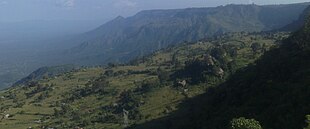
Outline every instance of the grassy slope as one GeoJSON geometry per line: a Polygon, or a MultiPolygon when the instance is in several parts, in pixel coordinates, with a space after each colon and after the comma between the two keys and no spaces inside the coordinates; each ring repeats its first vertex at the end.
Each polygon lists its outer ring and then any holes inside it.
{"type": "Polygon", "coordinates": [[[162,128],[177,129],[182,128],[205,129],[218,129],[229,128],[229,122],[234,118],[244,117],[249,118],[253,118],[259,121],[264,129],[300,129],[310,125],[309,116],[305,122],[306,115],[310,114],[309,94],[310,76],[310,28],[310,18],[304,27],[295,33],[289,38],[285,40],[281,46],[268,52],[253,64],[239,71],[224,83],[202,95],[196,97],[185,102],[180,105],[180,110],[176,111],[169,116],[139,125],[132,127],[136,129],[143,128],[162,128]]]}
{"type": "Polygon", "coordinates": [[[273,35],[271,39],[258,35],[250,35],[237,33],[224,36],[216,40],[206,41],[193,44],[179,46],[170,48],[156,52],[148,57],[138,60],[132,65],[117,66],[104,68],[95,68],[81,69],[64,74],[57,77],[40,80],[39,83],[33,86],[27,86],[15,87],[1,92],[0,96],[2,96],[0,105],[1,113],[13,115],[12,117],[0,121],[1,128],[12,129],[24,129],[28,127],[38,128],[43,125],[50,127],[67,128],[71,128],[77,126],[82,126],[86,128],[123,128],[122,113],[112,113],[117,110],[110,105],[120,104],[121,94],[129,91],[131,96],[135,102],[129,102],[124,104],[133,103],[139,105],[130,111],[130,113],[136,112],[134,118],[130,118],[130,125],[135,124],[139,124],[166,116],[172,112],[178,110],[179,104],[188,99],[204,93],[207,87],[213,86],[225,80],[221,80],[214,84],[210,83],[194,85],[189,86],[189,92],[185,94],[180,89],[173,87],[173,80],[168,80],[167,82],[160,84],[158,79],[157,70],[159,67],[170,73],[176,72],[174,70],[182,69],[186,61],[195,58],[199,58],[206,53],[220,44],[224,44],[239,47],[237,57],[227,56],[228,60],[236,62],[238,68],[246,67],[249,63],[253,63],[262,53],[254,54],[250,47],[253,42],[257,42],[261,44],[266,44],[266,48],[273,46],[275,41],[282,39],[283,34],[273,35]],[[96,93],[93,88],[87,95],[75,97],[74,94],[87,89],[91,89],[97,83],[100,88],[104,90],[96,93]],[[145,83],[149,84],[155,84],[147,91],[136,91],[145,83]],[[173,55],[179,60],[181,65],[175,69],[171,62],[173,55]],[[99,116],[112,117],[107,121],[98,121],[99,116]],[[108,76],[104,74],[113,69],[113,75],[108,76]],[[55,110],[64,112],[59,115],[55,116],[55,110]],[[33,96],[28,96],[25,94],[33,92],[33,96]],[[108,84],[102,83],[104,79],[108,84]],[[40,120],[42,122],[34,122],[40,120]]]}

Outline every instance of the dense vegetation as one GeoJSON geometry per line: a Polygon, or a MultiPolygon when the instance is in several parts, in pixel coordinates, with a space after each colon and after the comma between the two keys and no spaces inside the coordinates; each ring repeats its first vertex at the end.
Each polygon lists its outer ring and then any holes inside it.
{"type": "Polygon", "coordinates": [[[207,93],[192,99],[181,104],[180,109],[183,109],[166,118],[159,119],[136,127],[147,128],[157,127],[164,128],[227,128],[231,125],[227,124],[232,120],[233,125],[240,123],[246,123],[243,125],[254,125],[259,128],[257,121],[266,129],[300,129],[306,126],[309,122],[310,105],[308,100],[309,96],[310,72],[310,53],[309,49],[310,33],[310,21],[308,20],[303,28],[284,41],[281,46],[268,52],[253,64],[237,72],[229,79],[224,83],[217,87],[207,90],[207,93]],[[254,118],[256,121],[247,120],[244,118],[238,120],[234,119],[239,117],[254,118]],[[170,123],[169,127],[163,123],[170,123]]]}
{"type": "MultiPolygon", "coordinates": [[[[155,52],[151,55],[136,59],[125,65],[119,64],[111,64],[107,67],[89,68],[83,68],[52,77],[45,77],[39,80],[34,79],[28,83],[8,89],[0,93],[1,99],[1,104],[0,109],[3,114],[3,118],[1,119],[0,126],[8,129],[12,128],[16,129],[30,127],[36,128],[40,127],[69,128],[79,127],[90,128],[122,128],[137,125],[168,116],[172,115],[177,111],[184,110],[179,106],[184,102],[204,93],[207,89],[214,87],[223,82],[240,69],[242,69],[252,63],[272,47],[276,47],[281,40],[288,35],[284,33],[278,33],[274,34],[270,33],[229,33],[224,35],[219,36],[193,43],[185,43],[179,46],[171,47],[155,52]]],[[[247,121],[251,125],[252,120],[247,121]]],[[[238,125],[238,120],[234,124],[238,125]]]]}

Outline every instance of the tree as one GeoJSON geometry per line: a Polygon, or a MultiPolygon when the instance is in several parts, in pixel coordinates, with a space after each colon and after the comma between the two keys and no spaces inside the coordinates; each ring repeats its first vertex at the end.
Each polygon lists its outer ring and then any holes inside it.
{"type": "Polygon", "coordinates": [[[61,113],[57,108],[52,109],[54,110],[54,115],[55,117],[59,117],[61,113]]]}
{"type": "Polygon", "coordinates": [[[235,118],[230,122],[231,126],[230,124],[231,129],[262,129],[262,128],[259,122],[254,119],[247,119],[243,117],[239,117],[241,118],[235,118]]]}
{"type": "Polygon", "coordinates": [[[224,48],[220,47],[216,47],[218,48],[213,48],[211,51],[211,56],[212,56],[219,60],[223,59],[227,54],[224,48]]]}
{"type": "Polygon", "coordinates": [[[165,69],[160,68],[159,67],[157,71],[158,77],[158,78],[161,84],[162,84],[168,81],[170,77],[170,76],[169,72],[164,70],[165,69]]]}
{"type": "Polygon", "coordinates": [[[251,46],[252,50],[254,53],[258,53],[262,48],[261,44],[257,43],[253,43],[251,46]]]}
{"type": "Polygon", "coordinates": [[[112,70],[108,70],[106,71],[105,71],[104,75],[109,76],[107,77],[112,77],[114,75],[114,71],[112,70]]]}

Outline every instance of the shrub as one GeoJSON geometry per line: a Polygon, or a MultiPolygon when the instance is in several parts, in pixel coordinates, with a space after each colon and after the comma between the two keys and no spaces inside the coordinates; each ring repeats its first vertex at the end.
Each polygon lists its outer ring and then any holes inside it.
{"type": "Polygon", "coordinates": [[[231,126],[230,124],[231,129],[262,129],[262,128],[259,122],[254,119],[247,119],[243,117],[239,117],[241,118],[235,118],[230,122],[231,126]]]}
{"type": "Polygon", "coordinates": [[[306,121],[307,127],[303,128],[306,129],[310,129],[310,115],[307,115],[306,117],[306,121]]]}

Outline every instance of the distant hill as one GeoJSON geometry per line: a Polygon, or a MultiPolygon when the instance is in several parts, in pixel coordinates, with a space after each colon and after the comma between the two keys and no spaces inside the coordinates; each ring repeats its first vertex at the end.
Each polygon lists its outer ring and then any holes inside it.
{"type": "Polygon", "coordinates": [[[303,3],[299,4],[279,5],[258,6],[260,5],[231,5],[208,8],[196,8],[164,10],[156,10],[142,11],[131,17],[125,18],[120,16],[96,29],[78,37],[81,44],[71,49],[66,52],[67,58],[66,60],[72,60],[77,63],[84,64],[102,64],[110,62],[122,62],[127,61],[138,56],[142,56],[156,50],[186,41],[195,41],[210,36],[227,32],[239,32],[243,31],[252,32],[265,31],[282,28],[286,25],[291,23],[296,20],[309,3],[303,3]]]}
{"type": "Polygon", "coordinates": [[[26,85],[32,82],[34,82],[40,80],[44,78],[51,78],[56,76],[59,75],[66,73],[79,68],[79,67],[72,65],[63,65],[61,66],[56,66],[44,67],[40,68],[33,72],[29,75],[26,77],[21,79],[13,84],[13,86],[24,85],[26,85]]]}

